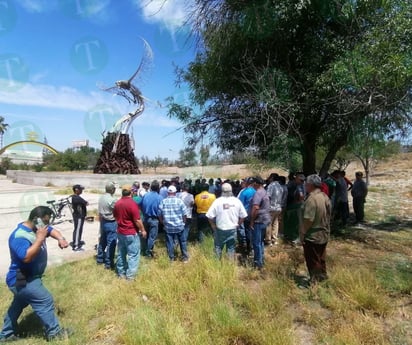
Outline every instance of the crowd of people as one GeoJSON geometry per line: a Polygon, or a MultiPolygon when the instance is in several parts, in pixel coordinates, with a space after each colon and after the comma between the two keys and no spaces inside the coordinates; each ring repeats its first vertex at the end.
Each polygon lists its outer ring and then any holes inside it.
{"type": "MultiPolygon", "coordinates": [[[[155,246],[160,232],[164,232],[167,252],[170,261],[177,260],[177,245],[180,249],[180,260],[186,264],[189,260],[188,242],[202,244],[206,236],[213,237],[215,254],[218,258],[222,258],[224,250],[229,258],[234,259],[236,251],[243,257],[251,257],[255,268],[262,269],[264,265],[264,251],[266,246],[275,246],[281,241],[304,246],[307,242],[316,243],[326,246],[324,241],[329,238],[331,221],[345,227],[349,218],[348,191],[352,193],[355,222],[360,223],[364,221],[364,205],[367,193],[367,187],[361,172],[357,172],[353,184],[345,175],[345,171],[336,171],[322,179],[316,175],[306,176],[302,173],[293,173],[286,177],[273,173],[265,180],[258,176],[250,177],[241,180],[203,179],[180,181],[179,176],[169,180],[135,183],[121,187],[122,198],[118,201],[113,197],[116,187],[112,184],[106,185],[106,193],[99,198],[99,211],[101,231],[97,255],[97,263],[116,271],[119,276],[128,279],[134,279],[137,273],[140,254],[150,259],[156,257],[155,246]],[[117,260],[115,256],[116,236],[131,236],[127,250],[118,250],[117,260]],[[319,210],[320,196],[314,197],[319,191],[324,198],[323,209],[319,210]],[[314,235],[320,228],[325,235],[314,235]],[[311,200],[315,200],[309,212],[311,200]],[[126,211],[124,199],[128,200],[126,211]]],[[[307,267],[312,280],[323,280],[326,275],[325,264],[320,276],[313,272],[313,267],[307,267]]],[[[324,259],[324,252],[318,258],[319,263],[324,259]]],[[[311,260],[305,253],[307,264],[311,260]]]]}
{"type": "MultiPolygon", "coordinates": [[[[228,258],[233,260],[237,249],[240,255],[253,258],[253,266],[260,271],[265,265],[265,246],[276,246],[280,240],[302,245],[307,268],[312,284],[327,279],[326,260],[326,247],[330,236],[332,220],[345,227],[349,218],[348,191],[352,196],[356,224],[364,222],[364,205],[368,191],[362,172],[356,172],[353,183],[345,176],[345,172],[337,170],[323,179],[315,174],[306,176],[302,173],[289,174],[287,182],[286,177],[273,173],[265,180],[258,176],[250,177],[237,181],[217,179],[189,181],[182,181],[177,177],[170,180],[135,183],[122,186],[120,200],[115,197],[116,186],[112,183],[106,185],[104,194],[99,197],[98,210],[100,222],[100,234],[97,249],[96,262],[110,270],[114,270],[120,279],[134,280],[138,272],[141,255],[152,259],[156,257],[155,250],[159,232],[164,231],[168,259],[173,262],[177,259],[176,246],[180,248],[180,258],[183,263],[189,262],[188,241],[195,241],[201,245],[207,236],[213,236],[215,255],[221,260],[225,249],[228,258]]],[[[21,222],[11,234],[9,240],[11,264],[5,281],[13,295],[13,300],[5,315],[3,327],[0,333],[0,342],[17,341],[17,320],[26,306],[30,305],[43,323],[46,340],[60,339],[69,336],[72,331],[61,327],[56,315],[52,296],[42,283],[42,277],[47,265],[47,248],[45,244],[46,237],[53,237],[62,249],[71,246],[74,252],[81,251],[83,243],[81,238],[87,203],[80,195],[85,188],[80,185],[74,185],[72,198],[74,227],[73,240],[70,244],[50,223],[53,210],[44,206],[34,207],[26,221],[21,222]]]]}

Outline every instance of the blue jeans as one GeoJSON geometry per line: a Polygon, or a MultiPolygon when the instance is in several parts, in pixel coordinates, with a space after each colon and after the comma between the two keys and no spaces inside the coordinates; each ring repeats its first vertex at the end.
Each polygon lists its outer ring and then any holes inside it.
{"type": "Polygon", "coordinates": [[[174,248],[174,244],[176,239],[177,240],[179,244],[183,260],[187,260],[189,256],[188,257],[187,246],[187,242],[185,238],[184,231],[170,233],[166,231],[166,242],[167,252],[170,260],[173,261],[175,257],[174,248]]]}
{"type": "Polygon", "coordinates": [[[159,218],[147,217],[146,216],[145,221],[147,233],[147,246],[146,250],[144,254],[148,256],[152,256],[155,243],[156,240],[158,235],[159,223],[159,218]]]}
{"type": "Polygon", "coordinates": [[[46,337],[51,337],[57,334],[60,330],[59,322],[55,314],[55,310],[53,298],[49,291],[43,286],[41,278],[36,278],[32,280],[28,279],[25,287],[9,287],[14,296],[13,300],[4,318],[4,323],[2,331],[0,333],[0,338],[6,338],[12,335],[16,335],[17,327],[17,321],[23,310],[26,306],[30,305],[37,316],[39,317],[45,328],[46,337]]]}
{"type": "Polygon", "coordinates": [[[118,238],[118,253],[116,265],[117,271],[118,276],[123,278],[130,279],[134,279],[137,274],[140,258],[140,238],[137,234],[135,235],[127,235],[117,234],[118,238]]]}
{"type": "Polygon", "coordinates": [[[192,222],[192,219],[190,218],[186,218],[186,220],[184,228],[184,238],[187,244],[188,239],[191,226],[192,222]]]}
{"type": "Polygon", "coordinates": [[[254,263],[255,267],[260,268],[262,268],[264,264],[264,241],[266,233],[266,230],[267,224],[261,223],[254,223],[254,227],[253,231],[251,228],[252,242],[254,253],[254,263]]]}
{"type": "Polygon", "coordinates": [[[109,222],[111,221],[103,220],[101,222],[99,245],[98,243],[97,257],[96,259],[97,263],[104,264],[106,268],[114,269],[115,267],[114,263],[114,259],[117,241],[117,235],[116,231],[117,229],[117,222],[115,221],[109,222]]]}
{"type": "Polygon", "coordinates": [[[220,259],[221,259],[223,249],[226,244],[226,250],[229,258],[233,260],[235,253],[236,238],[236,234],[237,230],[236,229],[228,230],[223,230],[217,229],[214,233],[214,244],[216,256],[220,259]]]}

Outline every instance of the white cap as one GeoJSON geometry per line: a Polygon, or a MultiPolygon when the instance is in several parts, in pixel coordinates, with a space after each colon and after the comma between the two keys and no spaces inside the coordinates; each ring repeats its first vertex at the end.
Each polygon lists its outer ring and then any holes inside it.
{"type": "Polygon", "coordinates": [[[170,185],[172,186],[169,186],[167,191],[169,192],[167,193],[176,193],[177,191],[176,187],[174,185],[170,185]]]}

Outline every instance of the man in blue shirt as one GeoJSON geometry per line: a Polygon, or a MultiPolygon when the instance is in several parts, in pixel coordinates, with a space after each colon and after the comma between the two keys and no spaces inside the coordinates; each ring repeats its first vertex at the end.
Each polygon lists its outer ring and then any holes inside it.
{"type": "Polygon", "coordinates": [[[159,225],[159,206],[163,198],[160,196],[159,192],[160,186],[158,181],[154,180],[151,184],[150,191],[144,195],[140,203],[140,206],[143,212],[144,218],[145,227],[148,233],[147,236],[147,243],[145,253],[143,254],[153,259],[154,253],[154,245],[158,235],[159,225]]]}
{"type": "Polygon", "coordinates": [[[47,237],[51,237],[57,240],[60,248],[66,248],[70,245],[58,230],[49,225],[50,218],[52,214],[52,210],[45,206],[38,206],[31,211],[28,220],[18,224],[17,228],[12,232],[9,238],[9,247],[11,259],[11,264],[6,278],[6,282],[13,295],[13,300],[4,318],[4,324],[0,334],[0,342],[6,342],[18,339],[17,335],[17,321],[23,310],[27,305],[31,305],[34,311],[43,323],[45,330],[46,339],[49,340],[67,337],[71,333],[66,329],[60,327],[59,322],[54,311],[54,303],[53,298],[49,291],[43,286],[41,279],[47,265],[47,249],[45,241],[47,237]]]}
{"type": "Polygon", "coordinates": [[[168,187],[168,197],[162,200],[159,207],[160,215],[160,220],[164,225],[166,236],[166,242],[167,250],[170,261],[175,260],[174,245],[175,239],[177,239],[180,246],[183,262],[188,262],[187,242],[184,235],[184,228],[186,220],[186,207],[184,203],[180,198],[176,197],[177,188],[172,185],[168,187]]]}

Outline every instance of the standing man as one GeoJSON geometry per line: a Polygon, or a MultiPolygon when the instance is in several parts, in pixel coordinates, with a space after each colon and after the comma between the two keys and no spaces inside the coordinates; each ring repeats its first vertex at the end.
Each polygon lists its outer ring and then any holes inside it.
{"type": "Polygon", "coordinates": [[[82,237],[83,229],[85,218],[87,214],[87,210],[88,202],[80,196],[82,193],[85,187],[77,184],[72,187],[74,193],[71,197],[73,212],[73,222],[74,226],[73,235],[73,241],[70,243],[72,247],[73,251],[78,252],[84,251],[83,246],[85,241],[82,241],[82,237]]]}
{"type": "Polygon", "coordinates": [[[177,190],[173,184],[168,187],[168,197],[162,200],[159,207],[160,213],[159,220],[163,223],[166,235],[166,244],[168,255],[171,262],[175,260],[174,245],[176,238],[180,247],[183,262],[187,263],[189,258],[187,250],[187,243],[184,234],[184,229],[186,218],[186,207],[182,200],[176,196],[177,190]]]}
{"type": "Polygon", "coordinates": [[[282,211],[282,205],[284,201],[284,197],[285,189],[280,185],[279,181],[279,177],[277,174],[272,176],[272,181],[267,188],[267,193],[270,199],[270,223],[266,230],[265,244],[272,246],[278,244],[279,221],[282,211]]]}
{"type": "Polygon", "coordinates": [[[9,238],[9,247],[11,259],[10,267],[6,278],[6,282],[10,290],[13,294],[13,300],[4,318],[4,324],[0,334],[0,342],[7,342],[20,339],[18,337],[17,322],[19,317],[26,306],[30,305],[43,324],[45,331],[46,340],[62,339],[70,335],[71,331],[60,327],[58,319],[55,313],[55,308],[53,298],[49,291],[45,288],[42,282],[42,277],[47,265],[47,253],[46,238],[51,237],[57,241],[60,248],[66,248],[70,245],[58,230],[49,225],[52,210],[44,206],[38,206],[31,211],[28,220],[18,224],[16,229],[12,232],[9,238]]]}
{"type": "MultiPolygon", "coordinates": [[[[244,221],[239,228],[238,235],[238,240],[245,256],[248,256],[251,250],[251,244],[250,221],[249,214],[244,220],[244,221]]],[[[253,197],[256,191],[253,187],[253,177],[249,177],[244,180],[245,188],[240,191],[238,197],[247,212],[250,210],[250,204],[253,197]]]]}
{"type": "Polygon", "coordinates": [[[356,172],[355,175],[356,180],[354,182],[351,190],[351,194],[353,199],[353,207],[356,219],[356,223],[360,223],[364,222],[364,206],[366,198],[368,191],[367,185],[363,179],[363,172],[356,172]]]}
{"type": "Polygon", "coordinates": [[[132,185],[124,185],[122,188],[122,197],[114,204],[113,214],[117,222],[118,253],[116,265],[117,273],[120,278],[129,280],[133,280],[137,274],[140,260],[140,248],[141,246],[139,234],[144,239],[147,235],[144,226],[140,218],[140,214],[138,206],[131,196],[132,192],[132,185]]]}
{"type": "Polygon", "coordinates": [[[116,201],[114,194],[116,189],[113,183],[110,183],[105,186],[106,193],[101,196],[98,201],[98,209],[100,224],[100,235],[96,260],[98,264],[104,264],[106,269],[115,269],[114,259],[117,239],[117,224],[113,214],[114,205],[116,201]]]}
{"type": "Polygon", "coordinates": [[[189,191],[190,186],[186,183],[182,183],[182,191],[179,196],[182,200],[184,203],[186,207],[186,217],[184,231],[184,236],[187,244],[188,238],[188,237],[192,222],[192,217],[194,201],[194,197],[193,196],[189,191]]]}
{"type": "Polygon", "coordinates": [[[320,190],[322,182],[318,175],[312,174],[307,177],[305,186],[308,196],[304,204],[303,221],[300,230],[300,240],[303,246],[305,260],[309,272],[311,283],[318,282],[327,279],[326,262],[326,248],[330,234],[331,204],[328,196],[320,190]]]}
{"type": "Polygon", "coordinates": [[[147,239],[147,243],[144,254],[150,258],[154,258],[154,246],[158,236],[159,226],[159,206],[163,198],[159,195],[160,186],[158,181],[154,180],[151,184],[150,192],[146,193],[143,197],[140,205],[142,209],[144,217],[144,225],[148,232],[147,239]]]}
{"type": "Polygon", "coordinates": [[[266,191],[263,187],[264,183],[263,179],[260,177],[253,177],[253,187],[256,191],[252,199],[250,207],[250,228],[251,234],[254,253],[254,264],[257,269],[262,269],[264,265],[264,241],[267,227],[270,222],[270,201],[266,191]]]}
{"type": "Polygon", "coordinates": [[[212,234],[212,230],[209,223],[208,219],[206,216],[206,214],[213,201],[216,200],[216,195],[209,192],[209,186],[206,182],[200,185],[201,192],[195,196],[195,202],[197,219],[198,241],[202,243],[206,234],[212,234]]]}
{"type": "Polygon", "coordinates": [[[241,201],[232,195],[232,186],[228,183],[223,183],[221,187],[221,196],[214,201],[206,214],[207,217],[214,232],[214,242],[215,252],[218,258],[221,259],[224,246],[226,246],[226,250],[229,258],[234,260],[235,251],[237,228],[240,227],[247,215],[247,213],[241,201]]]}

